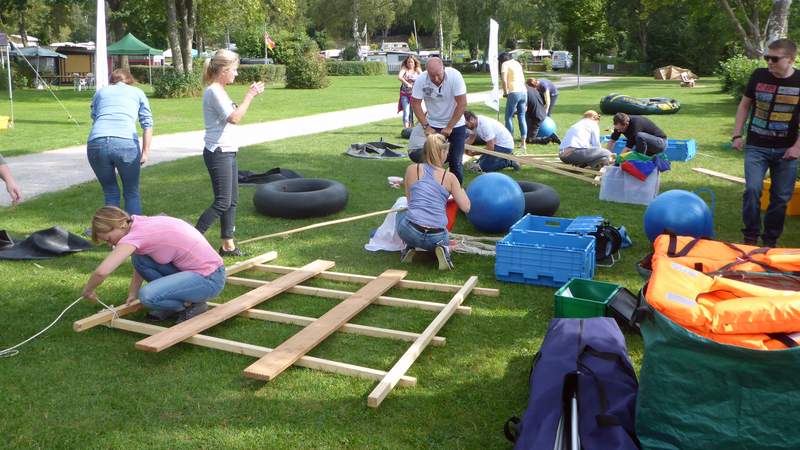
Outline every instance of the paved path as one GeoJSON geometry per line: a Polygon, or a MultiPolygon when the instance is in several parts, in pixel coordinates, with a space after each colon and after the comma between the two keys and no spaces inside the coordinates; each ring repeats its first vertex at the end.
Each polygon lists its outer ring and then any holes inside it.
{"type": "MultiPolygon", "coordinates": [[[[85,144],[33,154],[6,158],[26,201],[44,193],[58,191],[96,178],[87,161],[85,144]]],[[[390,119],[397,117],[395,102],[313,115],[240,126],[241,147],[299,136],[320,133],[390,119]]],[[[203,144],[203,130],[153,136],[149,162],[144,167],[165,162],[202,154],[203,144]]],[[[488,92],[468,94],[468,103],[482,102],[488,97],[488,92]]],[[[581,85],[607,81],[612,77],[581,77],[581,85]]],[[[576,77],[564,77],[555,84],[559,87],[576,86],[576,77]]],[[[10,199],[4,189],[0,189],[0,206],[10,205],[10,199]]]]}

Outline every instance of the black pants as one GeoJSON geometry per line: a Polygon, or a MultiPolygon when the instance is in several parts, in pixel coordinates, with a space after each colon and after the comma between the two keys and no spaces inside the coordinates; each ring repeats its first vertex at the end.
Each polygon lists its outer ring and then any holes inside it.
{"type": "Polygon", "coordinates": [[[221,222],[221,239],[232,239],[235,229],[236,208],[238,201],[238,181],[237,152],[224,152],[218,147],[212,152],[205,148],[203,154],[204,161],[210,175],[214,199],[213,203],[203,212],[198,221],[196,227],[201,233],[205,233],[210,226],[219,218],[221,222]]]}
{"type": "Polygon", "coordinates": [[[542,121],[537,118],[534,114],[526,114],[527,132],[526,143],[538,144],[542,145],[550,143],[549,136],[545,137],[537,137],[539,130],[542,121]]]}

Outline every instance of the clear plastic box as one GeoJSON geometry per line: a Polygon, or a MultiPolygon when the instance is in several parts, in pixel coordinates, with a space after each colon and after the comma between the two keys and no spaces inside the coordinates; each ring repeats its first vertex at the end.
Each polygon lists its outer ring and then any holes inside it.
{"type": "Polygon", "coordinates": [[[632,204],[649,205],[655,197],[659,194],[660,182],[660,177],[659,173],[656,169],[643,181],[640,180],[625,172],[619,166],[609,166],[605,170],[601,183],[599,198],[600,200],[632,204]]]}

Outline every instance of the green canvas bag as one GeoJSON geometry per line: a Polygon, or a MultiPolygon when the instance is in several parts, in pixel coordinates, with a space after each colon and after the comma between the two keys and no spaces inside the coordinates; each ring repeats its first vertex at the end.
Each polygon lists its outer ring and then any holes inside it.
{"type": "Polygon", "coordinates": [[[800,346],[784,350],[762,351],[721,344],[695,334],[676,324],[662,314],[646,305],[649,311],[639,319],[644,343],[644,358],[640,373],[636,415],[636,432],[644,449],[692,450],[735,449],[769,450],[774,449],[800,449],[800,346]]]}

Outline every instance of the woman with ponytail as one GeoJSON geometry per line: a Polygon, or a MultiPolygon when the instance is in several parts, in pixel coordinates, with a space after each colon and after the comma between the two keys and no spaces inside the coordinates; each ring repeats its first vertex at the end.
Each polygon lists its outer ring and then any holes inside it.
{"type": "Polygon", "coordinates": [[[182,322],[208,310],[207,301],[217,296],[223,289],[226,278],[225,269],[222,259],[195,228],[182,220],[166,216],[132,216],[117,207],[106,206],[97,210],[92,220],[91,236],[95,243],[106,242],[113,250],[94,271],[81,294],[87,300],[97,300],[96,288],[130,256],[134,269],[126,304],[130,303],[138,298],[142,304],[151,310],[148,317],[155,320],[164,320],[177,316],[177,322],[182,322]],[[149,283],[143,287],[144,280],[149,283]]]}
{"type": "Polygon", "coordinates": [[[222,245],[219,250],[221,256],[242,256],[243,252],[234,244],[234,239],[236,207],[238,202],[238,170],[236,158],[238,149],[236,131],[237,125],[245,115],[253,99],[264,91],[264,82],[255,82],[251,84],[240,105],[236,105],[225,92],[225,87],[236,79],[239,60],[237,53],[220,48],[204,65],[204,80],[207,85],[203,98],[203,108],[205,127],[205,145],[203,157],[210,176],[214,199],[211,205],[202,213],[196,225],[197,230],[204,234],[216,220],[220,219],[222,245]]]}

